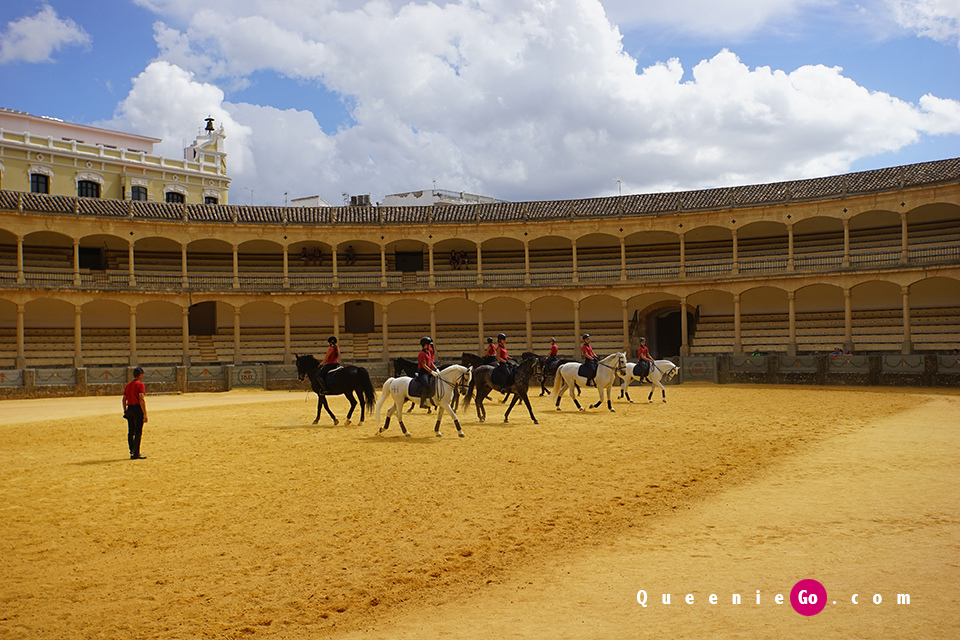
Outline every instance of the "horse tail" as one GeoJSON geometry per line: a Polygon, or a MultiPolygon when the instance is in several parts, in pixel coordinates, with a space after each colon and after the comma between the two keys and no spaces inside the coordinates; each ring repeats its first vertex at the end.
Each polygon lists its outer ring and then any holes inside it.
{"type": "Polygon", "coordinates": [[[390,376],[384,383],[380,397],[375,406],[375,418],[377,423],[380,424],[380,414],[381,408],[386,398],[390,396],[390,384],[396,379],[390,376]]]}
{"type": "Polygon", "coordinates": [[[555,374],[555,378],[553,390],[553,396],[557,397],[564,383],[562,371],[563,364],[557,367],[555,374]]]}
{"type": "Polygon", "coordinates": [[[369,410],[373,409],[376,399],[376,395],[368,371],[364,368],[358,368],[360,373],[360,401],[365,404],[367,409],[369,410]]]}
{"type": "Polygon", "coordinates": [[[463,405],[465,410],[469,405],[473,398],[474,393],[475,389],[475,382],[476,378],[472,375],[471,377],[465,397],[463,405]]]}

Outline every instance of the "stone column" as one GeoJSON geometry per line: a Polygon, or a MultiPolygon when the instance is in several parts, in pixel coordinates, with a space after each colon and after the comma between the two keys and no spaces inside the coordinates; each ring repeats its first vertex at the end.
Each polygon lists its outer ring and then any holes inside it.
{"type": "Polygon", "coordinates": [[[429,306],[430,328],[430,338],[436,340],[436,305],[431,303],[429,306]]]}
{"type": "Polygon", "coordinates": [[[239,273],[238,250],[238,246],[233,244],[233,251],[232,255],[233,261],[233,288],[237,289],[240,287],[239,280],[239,273]]]}
{"type": "Polygon", "coordinates": [[[902,287],[903,325],[903,332],[902,355],[908,355],[912,353],[911,315],[910,311],[909,294],[909,286],[902,287]]]}
{"type": "Polygon", "coordinates": [[[794,257],[794,233],[793,226],[792,224],[788,226],[788,261],[787,270],[792,272],[795,268],[794,257]]]}
{"type": "Polygon", "coordinates": [[[524,281],[527,285],[531,284],[530,262],[529,241],[525,239],[524,243],[525,265],[525,277],[524,281]]]}
{"type": "Polygon", "coordinates": [[[732,236],[732,256],[731,275],[739,275],[738,250],[738,233],[736,229],[731,230],[732,236]]]}
{"type": "Polygon", "coordinates": [[[332,264],[332,287],[337,289],[339,285],[338,268],[338,247],[334,245],[330,245],[332,246],[331,256],[332,264]]]}
{"type": "Polygon", "coordinates": [[[788,307],[788,333],[787,356],[795,357],[797,353],[796,315],[795,300],[795,291],[787,291],[788,307]]]}
{"type": "Polygon", "coordinates": [[[136,286],[135,265],[135,254],[133,241],[130,241],[128,247],[128,280],[129,286],[133,287],[136,286]]]}
{"type": "Polygon", "coordinates": [[[241,318],[241,309],[238,307],[234,307],[234,333],[233,337],[234,347],[234,364],[238,365],[243,362],[243,355],[241,351],[241,345],[240,334],[241,328],[240,324],[241,318]]]}
{"type": "Polygon", "coordinates": [[[189,321],[189,307],[184,307],[182,310],[182,362],[183,366],[187,367],[191,365],[190,350],[189,321]]]}
{"type": "Polygon", "coordinates": [[[579,283],[578,263],[577,254],[577,245],[576,240],[572,240],[572,283],[579,283]]]}
{"type": "Polygon", "coordinates": [[[844,288],[844,345],[843,347],[844,351],[853,351],[852,326],[852,309],[851,292],[849,288],[844,288]]]}
{"type": "Polygon", "coordinates": [[[689,331],[687,315],[687,296],[682,296],[680,300],[681,322],[681,339],[680,356],[687,357],[690,355],[690,346],[688,343],[688,335],[689,331]]]}
{"type": "Polygon", "coordinates": [[[685,241],[684,234],[680,233],[679,236],[679,258],[680,262],[679,269],[679,275],[681,278],[686,277],[685,260],[685,241]]]}
{"type": "Polygon", "coordinates": [[[129,358],[128,362],[130,366],[135,366],[138,364],[137,345],[137,311],[135,306],[131,304],[129,315],[129,358]]]}
{"type": "Polygon", "coordinates": [[[81,342],[82,334],[81,324],[82,314],[82,307],[78,305],[75,308],[74,339],[74,366],[77,368],[83,368],[83,363],[81,342]]]}
{"type": "Polygon", "coordinates": [[[24,320],[25,310],[25,306],[21,304],[17,304],[17,346],[16,369],[26,369],[25,346],[25,324],[24,320]]]}
{"type": "Polygon", "coordinates": [[[906,212],[900,212],[901,226],[901,251],[900,264],[907,264],[909,260],[908,245],[908,231],[907,216],[906,212]]]}
{"type": "Polygon", "coordinates": [[[483,345],[485,344],[484,333],[483,305],[482,302],[477,302],[478,314],[478,344],[483,345]]]}
{"type": "Polygon", "coordinates": [[[289,246],[285,245],[282,249],[283,267],[283,288],[290,288],[289,275],[289,246]]]}
{"type": "Polygon", "coordinates": [[[23,238],[20,236],[17,237],[17,284],[25,284],[25,282],[23,248],[23,238]]]}
{"type": "Polygon", "coordinates": [[[73,250],[74,254],[73,258],[74,286],[80,286],[81,284],[79,268],[79,253],[80,239],[74,239],[73,244],[73,250]]]}
{"type": "Polygon", "coordinates": [[[477,284],[482,286],[483,282],[482,257],[482,253],[481,244],[477,242],[477,284]]]}
{"type": "Polygon", "coordinates": [[[533,351],[532,324],[532,306],[530,302],[525,302],[526,337],[526,351],[533,351]]]}
{"type": "Polygon", "coordinates": [[[181,249],[181,260],[182,288],[189,288],[188,265],[187,248],[184,244],[181,249]]]}
{"type": "Polygon", "coordinates": [[[850,237],[849,220],[845,219],[843,221],[843,226],[844,248],[842,266],[845,267],[850,267],[850,237]]]}
{"type": "Polygon", "coordinates": [[[387,272],[386,267],[387,263],[386,256],[386,250],[385,246],[381,245],[380,249],[381,259],[381,286],[386,288],[387,284],[387,272]]]}
{"type": "Polygon", "coordinates": [[[435,274],[434,261],[434,256],[433,245],[429,243],[428,248],[428,252],[429,280],[429,284],[432,288],[436,286],[435,274]]]}
{"type": "Polygon", "coordinates": [[[734,306],[734,337],[733,354],[738,356],[743,354],[741,338],[741,323],[740,294],[734,294],[733,298],[734,306]]]}
{"type": "Polygon", "coordinates": [[[293,363],[291,344],[291,309],[288,307],[284,307],[284,358],[283,362],[288,365],[293,363]]]}

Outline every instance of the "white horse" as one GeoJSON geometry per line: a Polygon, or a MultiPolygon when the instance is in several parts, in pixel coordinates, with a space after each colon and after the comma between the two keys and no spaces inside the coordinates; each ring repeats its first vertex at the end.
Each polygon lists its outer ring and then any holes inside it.
{"type": "MultiPolygon", "coordinates": [[[[651,383],[651,388],[648,397],[648,401],[652,404],[652,396],[656,385],[661,388],[663,402],[666,402],[664,383],[669,383],[673,376],[678,373],[679,367],[669,360],[655,360],[651,365],[647,378],[651,383]]],[[[620,397],[626,397],[629,402],[633,402],[628,393],[628,387],[633,380],[640,380],[642,379],[634,374],[635,363],[627,362],[625,373],[619,374],[623,378],[621,389],[621,393],[620,397]]]]}
{"type": "MultiPolygon", "coordinates": [[[[599,407],[603,403],[605,390],[608,409],[614,411],[610,396],[612,386],[618,373],[625,371],[626,361],[625,352],[617,352],[599,360],[597,373],[594,379],[600,400],[589,408],[599,407]]],[[[570,362],[561,366],[557,371],[553,392],[556,399],[556,407],[559,412],[564,387],[568,390],[570,396],[579,410],[583,410],[574,393],[574,388],[578,384],[582,387],[586,387],[587,379],[579,375],[580,362],[570,362]]]]}
{"type": "MultiPolygon", "coordinates": [[[[440,425],[444,411],[449,412],[454,421],[459,436],[464,437],[458,418],[451,405],[451,401],[455,396],[455,390],[462,385],[469,384],[472,373],[472,368],[459,365],[450,365],[441,371],[436,380],[436,392],[433,399],[439,407],[435,429],[436,436],[441,438],[440,425]]],[[[410,383],[414,378],[403,376],[396,378],[388,378],[383,385],[383,391],[376,405],[376,419],[379,424],[381,407],[388,396],[392,399],[393,405],[387,412],[384,425],[380,428],[378,433],[383,433],[389,426],[391,417],[395,412],[403,434],[409,437],[411,435],[406,429],[402,419],[404,403],[408,400],[414,400],[419,401],[419,396],[410,396],[409,391],[410,383]]]]}

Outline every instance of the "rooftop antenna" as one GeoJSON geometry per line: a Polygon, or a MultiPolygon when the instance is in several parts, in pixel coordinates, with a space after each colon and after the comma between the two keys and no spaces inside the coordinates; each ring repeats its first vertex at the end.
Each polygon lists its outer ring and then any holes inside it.
{"type": "Polygon", "coordinates": [[[613,179],[617,182],[618,186],[618,195],[622,197],[622,182],[620,178],[613,179]]]}

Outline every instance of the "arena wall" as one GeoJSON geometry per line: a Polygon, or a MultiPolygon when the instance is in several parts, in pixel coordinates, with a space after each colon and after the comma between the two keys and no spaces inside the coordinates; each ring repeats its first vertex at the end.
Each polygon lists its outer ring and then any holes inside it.
{"type": "MultiPolygon", "coordinates": [[[[546,350],[550,336],[559,340],[562,356],[577,357],[581,333],[590,333],[598,353],[627,350],[632,357],[642,334],[657,357],[716,357],[718,363],[759,354],[769,358],[817,356],[836,349],[862,357],[948,355],[960,346],[960,158],[817,179],[699,191],[583,200],[420,207],[347,207],[301,208],[176,205],[0,192],[0,372],[144,365],[150,367],[291,365],[294,353],[322,353],[328,335],[338,335],[345,360],[368,366],[384,366],[391,357],[415,355],[420,335],[433,335],[441,358],[451,362],[462,351],[478,351],[487,338],[503,330],[512,353],[546,350]],[[190,317],[199,303],[216,303],[215,330],[208,336],[190,330],[190,317]],[[372,309],[372,331],[348,331],[347,309],[372,309]],[[450,250],[467,253],[467,264],[450,264],[450,250]],[[348,246],[357,258],[347,261],[348,246]]],[[[849,374],[855,383],[893,380],[876,369],[849,374]]],[[[923,384],[951,379],[924,361],[923,384]]],[[[757,376],[775,382],[780,368],[769,365],[757,376]]],[[[738,371],[723,379],[748,379],[738,371]]]]}

